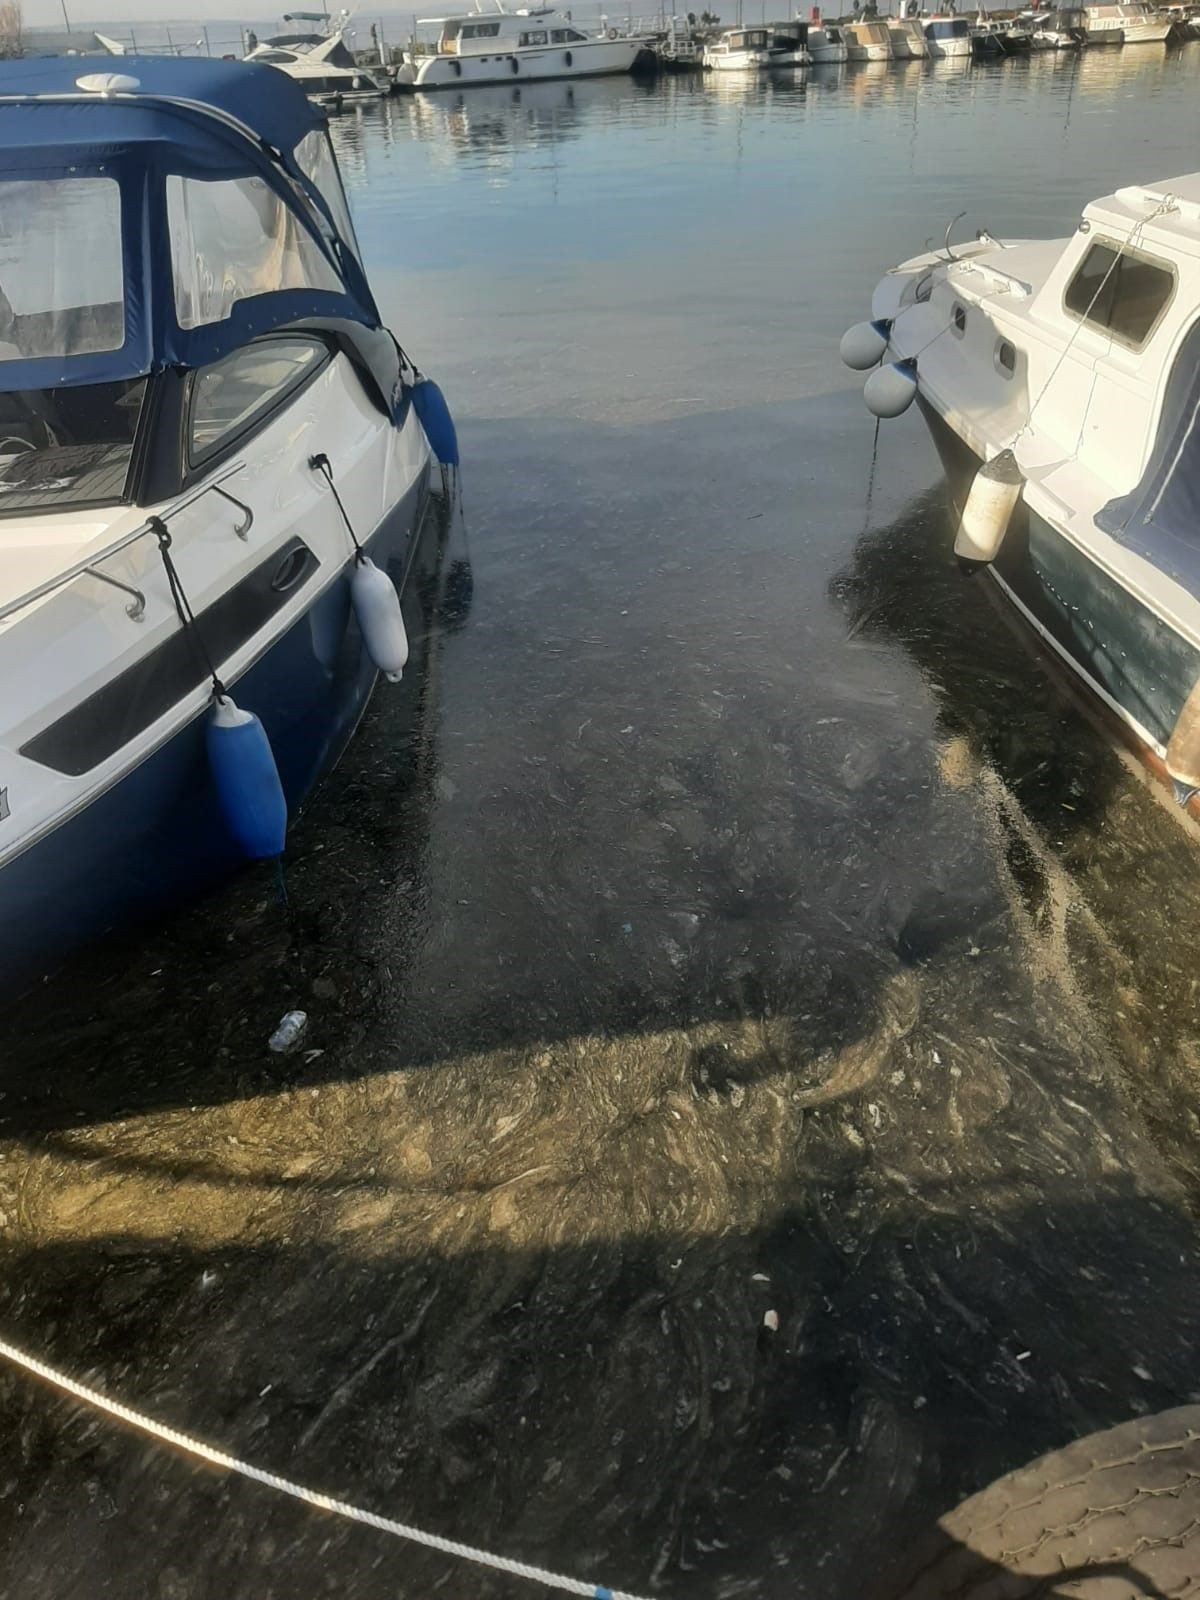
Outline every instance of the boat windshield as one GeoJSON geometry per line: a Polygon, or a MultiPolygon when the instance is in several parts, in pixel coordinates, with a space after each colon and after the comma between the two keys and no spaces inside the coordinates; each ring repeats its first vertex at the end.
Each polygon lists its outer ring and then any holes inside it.
{"type": "Polygon", "coordinates": [[[930,21],[926,26],[926,35],[934,40],[964,37],[969,36],[969,26],[966,19],[958,19],[930,21]]]}
{"type": "Polygon", "coordinates": [[[167,209],[177,322],[183,330],[227,320],[238,300],[299,288],[339,292],[344,286],[315,241],[280,197],[259,178],[212,180],[191,179],[172,174],[166,179],[167,209]]]}
{"type": "Polygon", "coordinates": [[[0,361],[77,355],[118,350],[124,345],[124,282],[120,187],[113,178],[99,175],[0,181],[0,361]]]}
{"type": "Polygon", "coordinates": [[[147,381],[145,377],[108,383],[0,393],[0,517],[120,502],[126,495],[134,444],[147,381]]]}

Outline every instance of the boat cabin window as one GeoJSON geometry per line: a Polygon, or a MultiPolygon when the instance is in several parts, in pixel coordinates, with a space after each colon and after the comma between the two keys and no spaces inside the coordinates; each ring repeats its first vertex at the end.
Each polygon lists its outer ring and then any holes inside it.
{"type": "Polygon", "coordinates": [[[1134,348],[1144,346],[1175,291],[1175,273],[1169,265],[1109,242],[1095,241],[1089,247],[1065,292],[1064,305],[1067,312],[1134,348]]]}
{"type": "Polygon", "coordinates": [[[191,380],[188,415],[188,453],[190,466],[201,465],[244,436],[257,423],[262,421],[320,370],[329,358],[328,348],[318,338],[290,335],[268,336],[241,349],[196,373],[191,380]]]}
{"type": "Polygon", "coordinates": [[[552,29],[550,35],[552,43],[559,44],[578,42],[586,42],[586,35],[570,28],[552,29]]]}
{"type": "Polygon", "coordinates": [[[499,36],[501,26],[500,22],[466,23],[461,26],[459,37],[464,39],[475,38],[490,38],[499,36]]]}
{"type": "Polygon", "coordinates": [[[295,64],[299,59],[294,53],[279,50],[261,53],[255,57],[255,61],[278,65],[288,65],[295,64]]]}
{"type": "Polygon", "coordinates": [[[0,393],[0,516],[43,512],[121,502],[126,496],[134,445],[147,381],[144,377],[116,382],[0,393]]]}
{"type": "Polygon", "coordinates": [[[177,321],[183,330],[226,320],[237,301],[270,292],[306,288],[339,292],[343,284],[314,239],[274,190],[259,178],[211,181],[169,176],[167,180],[167,205],[177,321]]]}
{"type": "Polygon", "coordinates": [[[531,46],[545,46],[548,41],[547,31],[543,30],[521,32],[519,39],[519,44],[524,47],[531,46]]]}
{"type": "Polygon", "coordinates": [[[117,350],[124,346],[124,285],[120,189],[115,179],[99,176],[0,181],[0,361],[44,357],[60,357],[117,350]]]}
{"type": "Polygon", "coordinates": [[[966,19],[962,18],[931,21],[926,26],[925,30],[927,37],[935,41],[969,36],[969,25],[966,19]]]}
{"type": "Polygon", "coordinates": [[[295,157],[300,168],[313,183],[329,205],[338,232],[356,254],[360,255],[354,229],[339,172],[326,129],[314,129],[296,146],[295,157]]]}

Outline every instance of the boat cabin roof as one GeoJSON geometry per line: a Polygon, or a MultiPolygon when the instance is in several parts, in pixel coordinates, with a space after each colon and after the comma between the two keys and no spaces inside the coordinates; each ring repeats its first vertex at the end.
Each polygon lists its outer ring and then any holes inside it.
{"type": "Polygon", "coordinates": [[[1136,246],[1172,249],[1191,255],[1200,255],[1200,171],[1142,185],[1124,187],[1089,204],[1083,214],[1088,224],[1116,234],[1119,239],[1128,239],[1136,227],[1137,233],[1131,242],[1136,246]]]}
{"type": "Polygon", "coordinates": [[[171,114],[170,108],[190,103],[220,117],[231,118],[277,148],[291,148],[324,118],[282,75],[219,59],[121,56],[116,77],[137,79],[135,87],[79,88],[94,60],[75,57],[17,59],[0,62],[0,107],[14,107],[22,101],[35,103],[6,117],[0,128],[0,150],[16,156],[28,138],[42,140],[48,137],[101,145],[115,136],[127,141],[151,142],[163,138],[163,118],[171,114]],[[45,114],[49,98],[60,97],[55,120],[45,114]],[[72,102],[90,107],[87,114],[74,115],[72,102]],[[91,114],[99,102],[107,108],[107,117],[91,114]]]}

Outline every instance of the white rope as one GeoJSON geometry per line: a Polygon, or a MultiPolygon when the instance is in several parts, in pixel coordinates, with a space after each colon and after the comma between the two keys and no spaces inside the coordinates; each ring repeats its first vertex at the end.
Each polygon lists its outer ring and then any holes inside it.
{"type": "Polygon", "coordinates": [[[416,1528],[313,1490],[241,1460],[147,1416],[75,1380],[1,1339],[0,1357],[42,1379],[80,1401],[213,1466],[244,1477],[314,1507],[448,1555],[590,1600],[639,1600],[636,1595],[555,1573],[416,1528]]]}

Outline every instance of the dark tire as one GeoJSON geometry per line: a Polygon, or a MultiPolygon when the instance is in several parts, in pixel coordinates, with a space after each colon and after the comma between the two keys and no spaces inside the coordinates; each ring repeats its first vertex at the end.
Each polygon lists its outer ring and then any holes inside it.
{"type": "Polygon", "coordinates": [[[1153,1597],[1200,1597],[1200,1409],[1199,1405],[1170,1410],[1089,1436],[996,1481],[941,1519],[936,1535],[907,1567],[908,1581],[882,1591],[891,1600],[1022,1600],[1026,1597],[1070,1596],[1088,1600],[1149,1600],[1153,1597]]]}

